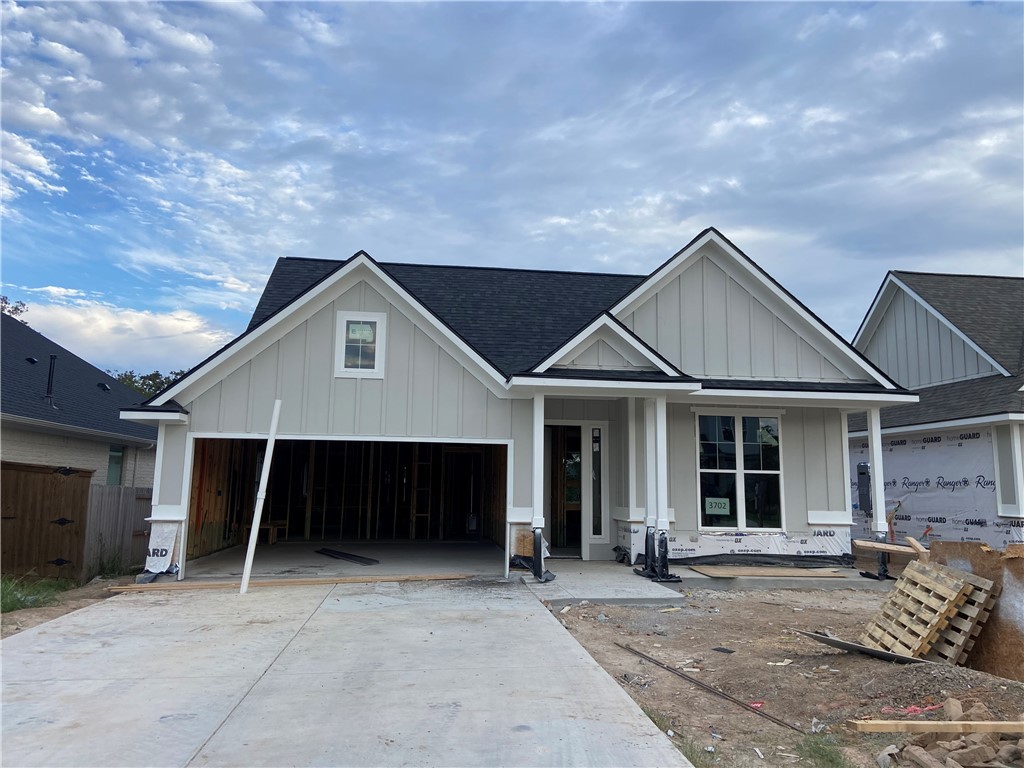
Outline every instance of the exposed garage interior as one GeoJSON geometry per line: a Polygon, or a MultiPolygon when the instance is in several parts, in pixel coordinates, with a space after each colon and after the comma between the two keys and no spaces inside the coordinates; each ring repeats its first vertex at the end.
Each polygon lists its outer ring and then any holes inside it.
{"type": "MultiPolygon", "coordinates": [[[[274,449],[259,541],[265,544],[292,542],[384,543],[389,542],[443,543],[492,541],[503,548],[505,540],[507,451],[506,445],[381,441],[319,440],[278,440],[274,449]]],[[[245,542],[251,522],[266,443],[257,440],[204,438],[194,441],[186,556],[190,560],[245,542]]]]}

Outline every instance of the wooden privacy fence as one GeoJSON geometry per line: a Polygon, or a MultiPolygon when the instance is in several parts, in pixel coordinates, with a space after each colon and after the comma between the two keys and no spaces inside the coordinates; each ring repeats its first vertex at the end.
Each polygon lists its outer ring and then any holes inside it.
{"type": "Polygon", "coordinates": [[[2,524],[0,535],[0,567],[5,574],[85,580],[102,571],[123,570],[145,563],[149,525],[145,520],[151,513],[152,488],[91,485],[92,471],[3,462],[0,480],[0,501],[2,524]]]}
{"type": "Polygon", "coordinates": [[[152,514],[152,488],[144,488],[113,486],[94,486],[90,489],[84,554],[85,578],[94,575],[102,570],[123,569],[132,566],[140,566],[145,562],[148,544],[149,524],[145,519],[152,514]]]}

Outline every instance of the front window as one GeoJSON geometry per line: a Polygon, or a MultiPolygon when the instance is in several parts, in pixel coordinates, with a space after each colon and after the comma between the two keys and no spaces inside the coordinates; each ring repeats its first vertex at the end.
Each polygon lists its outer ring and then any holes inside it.
{"type": "Polygon", "coordinates": [[[338,312],[335,356],[335,376],[364,376],[381,377],[383,373],[384,345],[386,322],[386,313],[351,312],[338,312]]]}
{"type": "Polygon", "coordinates": [[[782,529],[780,448],[778,417],[759,416],[700,415],[698,421],[700,491],[700,518],[702,528],[782,529]]]}

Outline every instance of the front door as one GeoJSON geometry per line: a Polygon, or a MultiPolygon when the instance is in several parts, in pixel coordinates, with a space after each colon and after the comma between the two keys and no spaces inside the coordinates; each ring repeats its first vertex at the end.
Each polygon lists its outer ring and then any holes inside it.
{"type": "Polygon", "coordinates": [[[604,558],[606,549],[610,558],[607,503],[607,470],[604,447],[608,424],[596,422],[582,422],[574,424],[550,424],[545,427],[545,538],[548,542],[551,556],[590,559],[595,556],[604,558]]]}

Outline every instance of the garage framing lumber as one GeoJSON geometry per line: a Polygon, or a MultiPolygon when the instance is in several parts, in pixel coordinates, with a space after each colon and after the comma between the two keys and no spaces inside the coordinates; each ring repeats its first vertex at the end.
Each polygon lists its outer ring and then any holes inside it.
{"type": "MultiPolygon", "coordinates": [[[[450,581],[470,579],[469,574],[407,574],[401,575],[319,577],[271,579],[250,581],[249,587],[316,586],[342,584],[352,584],[398,582],[450,581]]],[[[178,591],[232,589],[239,588],[240,581],[220,582],[155,582],[147,584],[130,584],[107,587],[107,591],[115,593],[161,591],[178,591]]]]}

